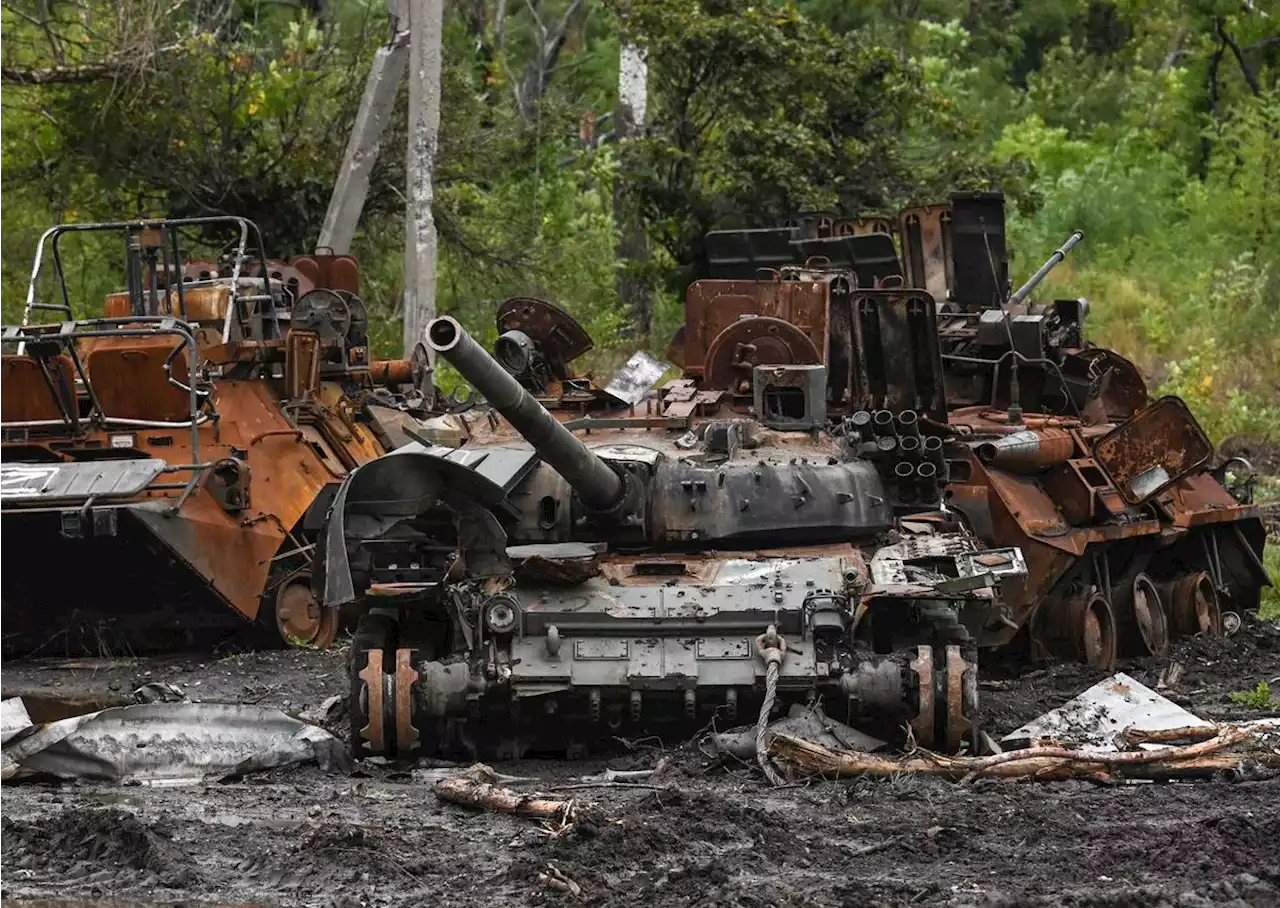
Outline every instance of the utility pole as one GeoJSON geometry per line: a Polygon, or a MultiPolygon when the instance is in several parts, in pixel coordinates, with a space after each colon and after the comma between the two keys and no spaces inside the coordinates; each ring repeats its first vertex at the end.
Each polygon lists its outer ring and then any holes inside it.
{"type": "Polygon", "coordinates": [[[377,50],[366,83],[360,106],[345,152],[316,248],[317,253],[328,252],[344,255],[349,253],[352,239],[367,197],[371,173],[378,156],[381,137],[394,106],[399,86],[403,80],[410,51],[408,0],[389,0],[388,7],[394,29],[391,41],[377,50]]]}
{"type": "Polygon", "coordinates": [[[441,34],[443,26],[443,0],[407,0],[409,8],[410,49],[408,70],[409,86],[409,115],[407,152],[406,235],[404,267],[404,351],[407,358],[421,339],[425,326],[436,315],[436,286],[438,255],[437,233],[432,210],[434,195],[433,171],[439,134],[441,77],[441,34]]]}
{"type": "Polygon", "coordinates": [[[348,254],[367,196],[371,173],[378,155],[381,136],[393,109],[400,84],[408,73],[409,93],[403,316],[404,355],[408,358],[421,338],[422,330],[436,312],[437,237],[432,208],[434,193],[433,171],[439,133],[441,80],[441,37],[443,25],[443,0],[387,0],[394,31],[391,41],[376,52],[315,251],[348,254]]]}
{"type": "Polygon", "coordinates": [[[634,199],[631,195],[629,176],[634,166],[634,154],[628,147],[630,140],[643,136],[647,103],[647,55],[642,47],[628,41],[621,45],[619,65],[618,103],[614,118],[619,152],[619,168],[614,187],[614,210],[619,239],[617,254],[620,266],[617,281],[617,288],[620,299],[628,308],[635,331],[642,336],[648,336],[652,326],[652,292],[644,276],[636,272],[649,260],[648,240],[634,199]]]}

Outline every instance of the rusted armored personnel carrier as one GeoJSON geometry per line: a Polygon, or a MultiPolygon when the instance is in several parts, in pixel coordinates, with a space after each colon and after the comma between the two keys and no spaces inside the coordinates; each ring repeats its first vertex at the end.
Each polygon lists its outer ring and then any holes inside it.
{"type": "MultiPolygon", "coordinates": [[[[356,469],[337,493],[323,542],[321,598],[334,609],[358,600],[371,610],[356,632],[351,668],[354,752],[404,755],[439,750],[514,756],[531,751],[588,749],[619,737],[689,734],[715,720],[725,726],[756,719],[766,699],[777,711],[797,702],[820,702],[831,717],[896,733],[907,722],[924,745],[954,751],[973,730],[976,651],[962,615],[996,606],[998,582],[1023,572],[1017,548],[988,549],[940,510],[944,454],[928,419],[946,419],[939,384],[926,393],[864,390],[877,415],[846,435],[831,431],[828,366],[788,361],[770,339],[798,329],[777,319],[753,319],[761,364],[733,361],[733,381],[700,387],[693,371],[646,395],[647,382],[610,382],[607,392],[571,374],[564,364],[590,342],[572,320],[548,304],[527,300],[504,305],[493,358],[451,317],[435,319],[427,329],[429,343],[489,404],[458,420],[468,439],[461,447],[409,446],[356,469]]],[[[906,328],[911,316],[895,299],[882,298],[883,325],[906,328]]]]}
{"type": "Polygon", "coordinates": [[[387,385],[412,382],[409,362],[370,362],[356,263],[347,256],[309,256],[268,263],[256,226],[238,217],[57,226],[45,233],[36,252],[23,325],[3,328],[2,407],[3,642],[5,654],[118,654],[215,643],[255,622],[276,638],[322,646],[332,641],[341,619],[311,595],[312,545],[333,491],[351,469],[384,453],[399,437],[383,428],[403,415],[387,385]],[[95,304],[73,296],[68,240],[115,235],[122,239],[127,290],[107,296],[99,316],[82,318],[95,304]],[[230,253],[217,262],[187,262],[180,247],[191,238],[229,243],[230,253]]]}
{"type": "MultiPolygon", "coordinates": [[[[1261,562],[1264,528],[1246,494],[1237,500],[1223,482],[1226,467],[1247,472],[1248,464],[1213,464],[1214,448],[1181,401],[1168,397],[1152,403],[1138,370],[1127,360],[1084,339],[1088,301],[1067,299],[1033,306],[1029,294],[1082,237],[1075,235],[1019,290],[1010,292],[1002,199],[998,194],[970,193],[953,196],[952,204],[911,208],[894,217],[837,218],[815,215],[773,229],[717,232],[707,236],[706,278],[691,285],[686,298],[686,325],[674,340],[672,353],[703,388],[740,384],[753,361],[826,364],[829,414],[867,407],[866,387],[895,405],[918,408],[922,424],[944,443],[945,508],[991,545],[1019,546],[1027,556],[1028,575],[1004,584],[1004,603],[969,628],[982,647],[1015,645],[1034,655],[1068,658],[1108,667],[1116,656],[1162,653],[1175,633],[1219,633],[1223,609],[1254,609],[1268,579],[1261,562]],[[878,313],[889,298],[910,314],[905,323],[886,328],[878,313]],[[863,346],[852,357],[850,337],[863,346]]],[[[853,414],[857,428],[865,424],[866,414],[853,414]]]]}

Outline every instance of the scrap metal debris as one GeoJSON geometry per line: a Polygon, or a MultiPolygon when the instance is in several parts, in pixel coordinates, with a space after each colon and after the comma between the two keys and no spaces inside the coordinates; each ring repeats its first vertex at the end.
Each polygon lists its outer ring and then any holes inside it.
{"type": "Polygon", "coordinates": [[[631,356],[627,362],[607,383],[604,388],[609,395],[633,406],[641,401],[645,395],[671,366],[655,359],[642,351],[638,351],[631,356]]]}
{"type": "MultiPolygon", "coordinates": [[[[325,770],[346,767],[346,747],[329,732],[291,717],[278,710],[257,706],[204,703],[156,703],[111,708],[42,725],[30,725],[10,735],[6,727],[0,779],[18,781],[34,778],[80,779],[116,783],[179,785],[215,781],[294,763],[315,761],[325,770]]],[[[6,726],[10,709],[6,700],[6,726]]]]}
{"type": "Polygon", "coordinates": [[[6,743],[21,731],[29,727],[33,724],[21,697],[11,697],[0,702],[0,742],[6,743]]]}
{"type": "Polygon", "coordinates": [[[1117,673],[1088,689],[1062,706],[1038,717],[1005,736],[1001,743],[1010,748],[1020,748],[1041,740],[1051,740],[1074,746],[1089,748],[1116,749],[1116,737],[1131,728],[1151,732],[1207,725],[1201,719],[1124,673],[1117,673]]]}
{"type": "Polygon", "coordinates": [[[769,757],[798,774],[832,776],[930,774],[967,782],[984,775],[1005,778],[1029,778],[1042,781],[1079,778],[1103,781],[1204,777],[1223,771],[1239,773],[1280,770],[1280,722],[1270,720],[1224,725],[1208,723],[1125,674],[1120,672],[1088,689],[1069,702],[1034,719],[1001,739],[1009,749],[994,747],[992,755],[949,757],[920,748],[898,759],[875,756],[850,747],[778,731],[769,743],[769,757]]]}

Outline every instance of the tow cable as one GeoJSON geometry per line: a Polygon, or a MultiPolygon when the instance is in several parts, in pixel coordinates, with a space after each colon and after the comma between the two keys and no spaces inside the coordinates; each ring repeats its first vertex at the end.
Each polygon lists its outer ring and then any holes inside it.
{"type": "Polygon", "coordinates": [[[765,735],[776,696],[776,689],[781,665],[787,650],[786,640],[777,632],[775,625],[770,625],[765,633],[758,636],[755,641],[756,652],[765,663],[766,667],[765,683],[766,691],[759,715],[756,728],[756,755],[757,761],[772,786],[781,786],[786,782],[774,768],[767,755],[765,741],[765,735]]]}

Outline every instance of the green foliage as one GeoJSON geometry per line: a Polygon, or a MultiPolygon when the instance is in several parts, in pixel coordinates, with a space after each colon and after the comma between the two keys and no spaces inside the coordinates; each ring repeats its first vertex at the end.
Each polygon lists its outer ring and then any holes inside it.
{"type": "Polygon", "coordinates": [[[1280,539],[1269,539],[1264,551],[1263,558],[1264,566],[1273,583],[1271,587],[1263,589],[1259,612],[1259,616],[1266,620],[1280,621],[1280,539]]]}
{"type": "MultiPolygon", "coordinates": [[[[1274,41],[1276,14],[1227,2],[1084,0],[981,4],[958,0],[843,2],[839,0],[531,0],[527,4],[462,0],[447,7],[435,213],[441,236],[440,305],[488,340],[497,301],[519,293],[549,296],[583,320],[598,342],[589,364],[603,371],[628,349],[616,288],[615,183],[643,214],[653,256],[645,267],[628,266],[655,290],[655,347],[681,323],[683,287],[707,229],[765,225],[805,208],[851,213],[940,199],[955,188],[1003,187],[1016,204],[1009,225],[1015,277],[1027,275],[1076,228],[1086,237],[1040,294],[1090,297],[1092,338],[1133,358],[1158,392],[1184,395],[1214,438],[1280,439],[1280,42],[1274,41]],[[616,98],[617,53],[624,36],[649,48],[648,132],[629,146],[598,145],[616,98]],[[581,124],[600,121],[593,138],[579,140],[581,124]]],[[[315,242],[373,52],[390,32],[384,4],[370,0],[293,4],[246,0],[227,5],[191,0],[160,6],[139,0],[1,0],[4,42],[2,303],[6,323],[19,317],[36,239],[50,222],[158,214],[244,213],[261,223],[273,255],[305,251],[315,242]]],[[[405,133],[403,91],[383,141],[356,247],[379,353],[399,353],[405,133]]],[[[91,242],[72,278],[73,305],[86,314],[122,282],[119,250],[91,242]]]]}
{"type": "MultiPolygon", "coordinates": [[[[645,0],[627,5],[627,26],[657,63],[650,75],[649,131],[640,146],[631,187],[653,235],[675,262],[686,269],[700,257],[703,234],[714,227],[766,225],[803,210],[851,211],[889,207],[912,195],[931,196],[965,175],[956,161],[939,154],[939,145],[961,126],[951,121],[941,98],[928,91],[917,70],[856,32],[837,33],[803,16],[792,4],[753,4],[745,0],[645,0]],[[944,166],[924,166],[912,159],[911,134],[929,135],[929,160],[944,166]]],[[[688,275],[677,272],[676,286],[688,275]]]]}
{"type": "Polygon", "coordinates": [[[1232,692],[1230,696],[1232,701],[1239,705],[1258,710],[1264,710],[1269,708],[1271,704],[1271,691],[1267,681],[1263,680],[1258,682],[1254,689],[1246,691],[1232,692]]]}

